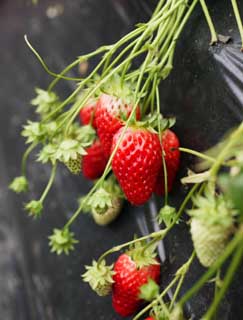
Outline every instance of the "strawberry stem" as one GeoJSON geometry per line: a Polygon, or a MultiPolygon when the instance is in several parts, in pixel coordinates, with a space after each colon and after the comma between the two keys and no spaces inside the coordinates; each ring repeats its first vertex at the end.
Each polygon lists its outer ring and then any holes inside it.
{"type": "Polygon", "coordinates": [[[200,3],[202,8],[205,15],[206,20],[208,24],[211,34],[211,38],[210,45],[214,45],[218,41],[218,37],[216,31],[211,17],[205,1],[206,0],[200,0],[200,3]]]}
{"type": "Polygon", "coordinates": [[[240,34],[242,45],[241,49],[243,52],[243,25],[241,17],[239,11],[238,5],[236,0],[231,0],[231,1],[233,8],[234,12],[238,27],[240,34]]]}
{"type": "Polygon", "coordinates": [[[234,276],[242,260],[243,254],[243,248],[242,244],[238,244],[238,247],[229,266],[226,274],[223,280],[222,285],[217,294],[214,300],[206,313],[203,317],[203,320],[211,320],[218,308],[218,307],[226,292],[231,283],[234,276]]]}
{"type": "Polygon", "coordinates": [[[39,201],[42,203],[43,203],[52,186],[56,175],[57,163],[55,163],[52,167],[51,174],[47,185],[43,192],[42,196],[41,196],[39,201]]]}
{"type": "Polygon", "coordinates": [[[26,150],[22,158],[21,165],[21,172],[22,176],[25,176],[26,178],[26,170],[27,160],[31,152],[33,151],[37,144],[36,143],[32,143],[26,150]]]}
{"type": "Polygon", "coordinates": [[[79,81],[82,79],[80,78],[68,77],[64,76],[61,74],[57,74],[51,71],[48,67],[44,61],[41,57],[39,53],[35,50],[29,41],[26,34],[25,36],[24,34],[24,39],[27,45],[34,54],[39,61],[46,72],[50,75],[56,78],[61,78],[65,80],[74,81],[79,81]]]}

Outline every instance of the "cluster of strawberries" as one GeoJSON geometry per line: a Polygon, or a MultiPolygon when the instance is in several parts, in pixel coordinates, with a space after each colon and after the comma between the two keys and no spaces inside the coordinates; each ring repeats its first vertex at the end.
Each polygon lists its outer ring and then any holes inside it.
{"type": "Polygon", "coordinates": [[[162,154],[164,157],[164,163],[166,167],[168,192],[170,191],[178,169],[180,157],[179,142],[175,134],[169,129],[163,131],[161,139],[156,131],[141,124],[140,120],[141,116],[140,106],[136,106],[135,111],[132,104],[127,103],[122,99],[112,95],[102,93],[97,100],[90,100],[80,111],[80,117],[81,121],[84,125],[91,124],[97,133],[97,138],[91,146],[86,149],[87,154],[82,158],[82,171],[84,176],[89,179],[96,179],[101,176],[106,166],[110,156],[113,155],[111,164],[113,172],[117,179],[128,201],[134,205],[142,205],[148,200],[153,192],[159,195],[163,195],[165,191],[164,166],[163,167],[162,154]],[[134,119],[127,127],[126,122],[128,118],[133,116],[134,112],[134,119]]]}
{"type": "Polygon", "coordinates": [[[158,261],[154,252],[154,247],[147,248],[145,244],[137,243],[134,247],[130,248],[127,252],[120,255],[114,265],[107,266],[104,260],[99,263],[93,261],[93,266],[86,266],[86,273],[83,274],[83,280],[89,283],[92,289],[100,296],[106,296],[112,293],[112,304],[114,309],[120,316],[125,317],[132,315],[139,309],[146,299],[146,297],[149,293],[146,287],[145,297],[143,294],[143,287],[151,281],[157,286],[160,280],[160,264],[158,261]]]}

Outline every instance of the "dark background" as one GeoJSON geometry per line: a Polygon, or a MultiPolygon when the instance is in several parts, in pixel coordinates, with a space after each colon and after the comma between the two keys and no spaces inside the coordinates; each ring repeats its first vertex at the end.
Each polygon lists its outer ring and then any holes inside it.
{"type": "MultiPolygon", "coordinates": [[[[47,200],[42,220],[34,221],[27,217],[22,204],[30,199],[36,199],[43,189],[51,169],[29,161],[28,172],[31,182],[31,193],[27,196],[17,196],[7,190],[7,186],[14,176],[19,175],[21,156],[24,149],[24,142],[20,135],[21,127],[34,113],[29,101],[33,98],[35,85],[46,89],[49,78],[25,44],[23,37],[25,33],[53,71],[58,72],[79,55],[93,50],[101,45],[113,43],[130,30],[135,23],[147,20],[156,1],[128,0],[91,0],[47,1],[39,0],[39,6],[33,6],[26,0],[0,0],[0,6],[0,163],[0,320],[74,320],[86,318],[100,320],[105,319],[112,320],[119,319],[112,309],[110,298],[98,298],[80,278],[80,274],[84,272],[84,266],[112,246],[132,239],[134,233],[141,235],[157,227],[154,221],[154,200],[147,207],[133,208],[126,204],[120,218],[108,228],[97,227],[89,216],[81,216],[74,225],[73,230],[80,241],[75,250],[69,257],[50,254],[47,237],[51,234],[54,227],[62,227],[77,205],[75,199],[89,189],[90,185],[80,177],[71,177],[63,167],[59,170],[55,185],[47,200]],[[47,8],[56,4],[63,6],[65,12],[54,18],[47,17],[47,8]]],[[[212,13],[219,33],[232,36],[233,41],[227,45],[219,45],[210,50],[208,45],[210,38],[208,30],[199,6],[187,26],[176,50],[175,67],[169,79],[161,87],[162,111],[165,115],[176,114],[177,120],[175,130],[181,138],[181,145],[203,150],[217,142],[224,133],[242,119],[243,57],[239,50],[239,37],[229,1],[208,1],[212,13]]],[[[166,256],[162,274],[162,285],[166,284],[179,266],[186,261],[192,250],[191,242],[185,217],[182,222],[165,240],[166,256]]],[[[242,319],[243,309],[241,302],[243,298],[243,268],[241,268],[223,304],[217,319],[234,320],[242,319]]],[[[209,285],[186,306],[196,320],[204,313],[212,297],[213,287],[209,285]]],[[[198,277],[203,270],[196,261],[182,291],[186,291],[198,277]]],[[[171,204],[179,205],[180,201],[187,191],[178,183],[171,197],[171,204]]],[[[69,82],[58,86],[58,91],[61,96],[66,97],[75,86],[69,82]]],[[[194,160],[189,157],[183,157],[180,177],[184,174],[187,166],[194,160]]],[[[161,199],[157,200],[156,204],[161,205],[161,199]]]]}

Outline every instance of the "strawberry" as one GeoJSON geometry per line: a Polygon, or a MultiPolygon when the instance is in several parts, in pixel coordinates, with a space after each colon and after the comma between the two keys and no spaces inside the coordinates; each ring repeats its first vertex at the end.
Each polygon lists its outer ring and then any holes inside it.
{"type": "Polygon", "coordinates": [[[123,203],[123,201],[121,198],[117,197],[113,197],[112,204],[104,213],[100,214],[95,211],[92,212],[93,218],[97,224],[101,226],[105,226],[109,224],[115,220],[117,218],[121,211],[123,203]]]}
{"type": "Polygon", "coordinates": [[[95,114],[97,102],[95,99],[90,99],[87,103],[80,111],[80,120],[83,125],[88,125],[88,124],[92,125],[96,130],[96,123],[95,114]]]}
{"type": "MultiPolygon", "coordinates": [[[[170,192],[172,189],[173,184],[179,167],[180,161],[180,151],[178,150],[179,146],[179,141],[177,137],[174,132],[168,129],[164,132],[163,131],[162,140],[162,149],[164,153],[164,157],[166,165],[167,173],[168,192],[170,192]]],[[[155,185],[154,192],[159,195],[163,195],[165,194],[164,175],[163,163],[162,162],[160,169],[157,179],[157,181],[155,185]]]]}
{"type": "Polygon", "coordinates": [[[149,278],[153,280],[157,283],[159,282],[160,274],[160,265],[153,257],[154,255],[143,257],[142,247],[140,247],[140,258],[136,248],[130,252],[120,255],[114,265],[114,271],[115,273],[113,277],[114,282],[112,289],[112,303],[115,310],[118,314],[124,317],[129,316],[136,312],[140,306],[143,301],[139,296],[141,286],[148,282],[149,278]]]}
{"type": "MultiPolygon", "coordinates": [[[[97,132],[104,149],[105,155],[110,157],[112,143],[112,139],[114,135],[124,124],[123,120],[126,120],[132,112],[133,105],[126,103],[123,99],[110,95],[106,94],[102,94],[98,101],[95,115],[95,119],[97,128],[97,132]]],[[[136,116],[137,120],[140,119],[140,110],[137,106],[136,112],[136,116]]]]}
{"type": "Polygon", "coordinates": [[[82,275],[83,279],[84,282],[88,282],[93,291],[94,291],[100,296],[106,296],[110,294],[112,290],[112,284],[114,281],[112,278],[114,274],[113,267],[113,265],[106,265],[106,261],[104,260],[103,259],[99,265],[96,261],[93,261],[91,266],[87,266],[85,267],[87,271],[82,275]]]}
{"type": "Polygon", "coordinates": [[[193,198],[194,208],[188,211],[188,213],[191,217],[191,228],[190,228],[193,244],[198,258],[201,264],[205,267],[210,267],[221,255],[224,251],[226,246],[233,231],[233,217],[235,212],[232,208],[232,204],[222,195],[215,196],[214,191],[208,188],[203,196],[198,195],[193,198]]]}
{"type": "MultiPolygon", "coordinates": [[[[145,203],[150,197],[153,191],[161,163],[161,149],[159,139],[157,134],[153,133],[148,129],[136,127],[134,126],[127,129],[116,152],[112,161],[112,169],[128,201],[135,205],[140,205],[145,203]]],[[[118,132],[114,135],[112,147],[112,150],[114,150],[123,131],[121,127],[118,132]]]]}
{"type": "Polygon", "coordinates": [[[84,176],[88,179],[94,180],[100,177],[102,174],[106,166],[108,159],[104,154],[104,151],[99,139],[97,139],[91,146],[86,149],[87,154],[83,156],[82,165],[82,171],[84,176]]]}
{"type": "Polygon", "coordinates": [[[152,317],[148,317],[144,320],[154,320],[156,319],[152,317]]]}

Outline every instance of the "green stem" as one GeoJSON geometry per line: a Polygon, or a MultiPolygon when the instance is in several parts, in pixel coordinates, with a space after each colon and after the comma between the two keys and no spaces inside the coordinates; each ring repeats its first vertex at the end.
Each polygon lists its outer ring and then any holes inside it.
{"type": "Polygon", "coordinates": [[[173,297],[170,304],[169,310],[171,311],[173,308],[178,296],[182,286],[184,282],[185,277],[196,255],[195,251],[194,250],[191,256],[188,261],[184,264],[185,268],[184,270],[183,268],[183,274],[182,274],[178,283],[175,291],[173,295],[173,297]]]}
{"type": "Polygon", "coordinates": [[[53,184],[56,173],[57,164],[55,163],[52,168],[51,174],[47,185],[39,201],[42,203],[43,203],[48,193],[49,192],[52,185],[53,184]]]}
{"type": "Polygon", "coordinates": [[[213,183],[216,179],[217,174],[229,151],[234,145],[238,140],[241,135],[242,135],[243,131],[243,123],[241,123],[241,124],[231,135],[228,142],[224,148],[219,154],[213,166],[212,166],[210,170],[210,174],[212,178],[213,183]]]}
{"type": "Polygon", "coordinates": [[[21,167],[21,174],[22,176],[26,176],[26,166],[27,160],[31,152],[33,151],[37,144],[36,143],[32,143],[26,150],[22,158],[21,167]]]}
{"type": "Polygon", "coordinates": [[[182,152],[187,153],[193,155],[197,157],[213,163],[216,162],[216,159],[214,158],[197,151],[190,149],[181,147],[178,149],[182,152]]]}
{"type": "Polygon", "coordinates": [[[228,268],[226,275],[224,278],[222,286],[219,291],[210,307],[203,318],[201,319],[205,320],[209,320],[212,319],[212,318],[217,310],[217,309],[227,290],[230,285],[235,274],[242,260],[243,252],[243,248],[242,243],[240,243],[236,252],[234,255],[229,267],[228,268]]]}
{"type": "Polygon", "coordinates": [[[243,26],[241,17],[239,11],[238,5],[236,0],[231,0],[233,8],[237,23],[241,38],[242,46],[241,50],[243,51],[243,26]]]}
{"type": "Polygon", "coordinates": [[[174,226],[174,225],[178,220],[184,211],[188,203],[199,186],[199,184],[195,184],[190,190],[185,198],[182,203],[179,209],[174,222],[173,222],[172,226],[174,226]]]}
{"type": "Polygon", "coordinates": [[[207,7],[205,0],[200,0],[201,6],[205,15],[205,17],[209,27],[211,35],[211,40],[210,44],[212,45],[218,42],[218,38],[213,22],[207,7]]]}
{"type": "Polygon", "coordinates": [[[198,292],[201,288],[214,274],[221,266],[232,253],[235,248],[243,241],[243,233],[242,229],[240,229],[233,239],[230,242],[226,248],[224,252],[219,258],[204,274],[193,286],[181,299],[178,303],[182,306],[192,297],[198,292]]]}
{"type": "Polygon", "coordinates": [[[163,230],[158,231],[136,239],[132,240],[121,245],[116,246],[110,249],[101,255],[98,260],[98,265],[109,255],[113,253],[121,250],[126,247],[139,242],[146,240],[150,238],[155,238],[157,242],[158,237],[160,237],[162,239],[167,233],[167,229],[163,229],[163,230]]]}
{"type": "MultiPolygon", "coordinates": [[[[215,281],[214,294],[214,300],[217,296],[220,288],[220,282],[221,282],[220,278],[220,274],[221,270],[219,268],[216,273],[215,281]]],[[[217,313],[215,310],[214,319],[215,320],[217,320],[217,313]]]]}
{"type": "Polygon", "coordinates": [[[48,74],[52,76],[60,79],[61,78],[66,80],[75,81],[80,81],[81,79],[82,78],[77,78],[67,77],[60,74],[57,74],[51,71],[46,64],[39,54],[33,47],[30,43],[27,37],[27,35],[25,35],[24,38],[26,43],[30,49],[34,54],[41,64],[44,69],[48,74]]]}
{"type": "Polygon", "coordinates": [[[70,71],[70,70],[79,64],[79,60],[80,59],[76,60],[65,68],[50,84],[48,87],[48,92],[52,91],[55,86],[58,82],[58,81],[62,79],[63,75],[70,71]]]}
{"type": "Polygon", "coordinates": [[[157,67],[159,68],[157,69],[162,69],[171,52],[172,51],[174,50],[176,43],[187,22],[191,15],[195,7],[199,0],[193,0],[192,4],[190,5],[189,9],[185,15],[181,23],[175,34],[167,52],[164,56],[162,60],[157,67]]]}
{"type": "Polygon", "coordinates": [[[160,299],[164,297],[167,293],[176,283],[179,279],[180,276],[178,274],[169,284],[163,291],[159,296],[143,309],[131,320],[137,320],[148,311],[159,302],[160,299]]]}
{"type": "MultiPolygon", "coordinates": [[[[167,167],[165,159],[165,155],[163,145],[162,138],[162,134],[161,123],[159,117],[158,118],[158,124],[159,138],[162,151],[162,161],[164,177],[164,191],[165,189],[164,200],[166,206],[168,203],[168,182],[167,167]]],[[[159,90],[157,85],[156,89],[156,93],[157,109],[157,113],[160,114],[160,103],[159,90]]]]}

